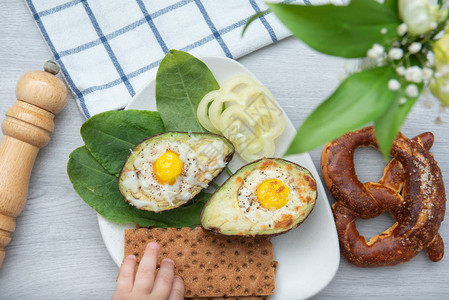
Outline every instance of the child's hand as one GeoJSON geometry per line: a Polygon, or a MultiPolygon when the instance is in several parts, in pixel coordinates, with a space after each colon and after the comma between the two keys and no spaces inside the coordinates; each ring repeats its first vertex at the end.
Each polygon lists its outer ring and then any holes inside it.
{"type": "Polygon", "coordinates": [[[136,257],[133,255],[128,256],[124,261],[117,282],[116,289],[111,300],[129,299],[180,300],[184,299],[184,284],[182,278],[174,275],[174,262],[170,259],[166,258],[162,260],[159,271],[155,279],[155,273],[159,248],[157,243],[152,242],[147,245],[136,275],[134,281],[134,270],[136,263],[136,257]]]}

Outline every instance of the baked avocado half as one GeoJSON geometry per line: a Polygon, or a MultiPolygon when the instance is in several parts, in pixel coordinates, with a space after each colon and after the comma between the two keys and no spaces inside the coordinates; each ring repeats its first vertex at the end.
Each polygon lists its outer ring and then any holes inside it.
{"type": "Polygon", "coordinates": [[[229,140],[220,135],[204,133],[172,132],[166,132],[148,138],[139,143],[131,152],[120,173],[118,181],[119,189],[127,202],[139,209],[157,212],[176,208],[190,200],[209,184],[223,169],[233,156],[234,146],[229,140]]]}
{"type": "Polygon", "coordinates": [[[309,215],[315,204],[317,197],[317,187],[315,179],[308,170],[292,162],[278,158],[263,158],[242,167],[232,176],[214,193],[206,204],[201,215],[201,224],[204,229],[225,235],[242,235],[247,236],[280,234],[298,226],[309,215]]]}

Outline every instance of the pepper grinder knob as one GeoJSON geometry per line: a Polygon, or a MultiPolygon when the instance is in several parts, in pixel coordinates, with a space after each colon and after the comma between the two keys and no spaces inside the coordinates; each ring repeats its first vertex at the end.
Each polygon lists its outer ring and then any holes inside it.
{"type": "Polygon", "coordinates": [[[0,268],[4,259],[5,253],[4,248],[11,242],[11,233],[15,231],[16,224],[15,219],[22,211],[26,203],[30,176],[39,149],[47,145],[50,140],[50,136],[54,129],[53,116],[60,112],[66,104],[68,94],[67,89],[62,80],[55,76],[59,71],[59,67],[54,61],[47,61],[44,66],[45,71],[31,71],[23,75],[16,84],[16,102],[6,113],[6,119],[2,121],[1,126],[3,136],[0,146],[0,268]]]}

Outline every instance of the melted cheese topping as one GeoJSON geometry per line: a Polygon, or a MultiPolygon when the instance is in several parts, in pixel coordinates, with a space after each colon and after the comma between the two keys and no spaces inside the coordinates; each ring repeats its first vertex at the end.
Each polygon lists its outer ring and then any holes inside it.
{"type": "MultiPolygon", "coordinates": [[[[226,164],[223,159],[224,153],[224,146],[222,141],[215,141],[200,147],[195,151],[188,143],[180,142],[173,139],[164,141],[157,143],[150,143],[137,153],[133,165],[133,170],[124,171],[121,175],[122,179],[121,183],[130,193],[125,196],[130,203],[138,208],[149,207],[154,211],[158,211],[161,206],[174,206],[174,202],[179,201],[186,202],[193,198],[193,194],[195,187],[206,188],[208,184],[204,183],[213,179],[212,173],[218,169],[223,168],[226,164]]],[[[197,139],[192,139],[192,143],[195,143],[197,139]]]]}

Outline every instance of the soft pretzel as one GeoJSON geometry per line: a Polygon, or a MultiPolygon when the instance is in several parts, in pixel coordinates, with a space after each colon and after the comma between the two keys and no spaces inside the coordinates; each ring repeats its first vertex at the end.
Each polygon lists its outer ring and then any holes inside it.
{"type": "Polygon", "coordinates": [[[444,246],[443,241],[438,231],[445,214],[446,197],[441,171],[432,155],[428,150],[433,145],[433,133],[424,133],[411,140],[400,133],[394,142],[391,153],[394,158],[385,168],[383,177],[377,182],[361,183],[356,176],[353,159],[354,151],[359,146],[371,146],[377,148],[375,136],[373,127],[367,127],[355,132],[349,133],[334,141],[327,144],[323,150],[321,160],[322,175],[327,186],[337,202],[332,205],[342,255],[351,263],[361,267],[391,266],[409,261],[422,250],[426,249],[428,257],[433,261],[440,261],[444,254],[444,246]],[[355,223],[356,218],[366,219],[375,217],[387,210],[397,222],[381,234],[373,237],[368,241],[357,231],[355,223]]]}

